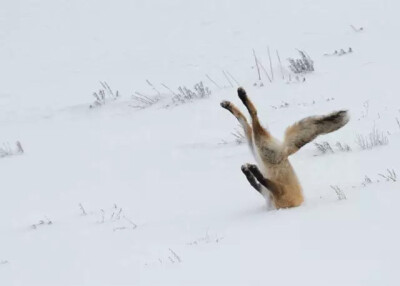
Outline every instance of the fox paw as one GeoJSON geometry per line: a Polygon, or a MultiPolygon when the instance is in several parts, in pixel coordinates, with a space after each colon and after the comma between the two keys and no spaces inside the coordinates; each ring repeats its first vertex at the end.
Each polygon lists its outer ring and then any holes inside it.
{"type": "Polygon", "coordinates": [[[257,170],[259,168],[256,165],[248,163],[245,163],[247,164],[243,164],[241,167],[241,170],[244,172],[248,172],[253,170],[257,170]]]}
{"type": "Polygon", "coordinates": [[[257,165],[253,164],[245,164],[247,165],[247,169],[251,171],[253,173],[258,171],[258,169],[257,165]]]}
{"type": "Polygon", "coordinates": [[[247,99],[247,94],[245,90],[241,87],[239,87],[237,91],[238,93],[239,98],[243,101],[241,102],[245,102],[247,99]]]}
{"type": "Polygon", "coordinates": [[[228,101],[223,101],[220,103],[221,107],[222,107],[229,110],[231,106],[231,103],[228,101]]]}
{"type": "Polygon", "coordinates": [[[245,164],[241,166],[242,173],[243,172],[245,173],[249,171],[248,166],[250,164],[245,164]]]}

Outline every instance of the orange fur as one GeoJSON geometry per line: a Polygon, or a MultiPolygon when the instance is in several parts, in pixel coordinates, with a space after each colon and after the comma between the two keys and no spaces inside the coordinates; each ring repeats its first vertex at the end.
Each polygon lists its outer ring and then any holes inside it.
{"type": "Polygon", "coordinates": [[[269,196],[276,208],[285,208],[300,206],[304,200],[301,186],[293,168],[288,158],[292,154],[321,134],[325,134],[337,130],[346,124],[349,119],[347,111],[342,111],[334,112],[328,115],[307,117],[291,126],[286,130],[285,139],[283,144],[277,140],[260,124],[255,106],[248,97],[244,89],[239,87],[238,92],[239,97],[248,110],[251,117],[251,127],[245,117],[236,106],[227,101],[222,101],[221,106],[231,112],[238,120],[244,129],[247,140],[261,170],[260,171],[256,165],[246,164],[242,166],[242,170],[253,187],[258,191],[264,195],[269,196]]]}

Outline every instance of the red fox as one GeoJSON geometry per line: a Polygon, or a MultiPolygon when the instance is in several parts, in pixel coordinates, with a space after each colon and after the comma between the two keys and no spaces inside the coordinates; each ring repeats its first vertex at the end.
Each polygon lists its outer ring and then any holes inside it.
{"type": "Polygon", "coordinates": [[[248,97],[245,90],[240,87],[237,92],[239,97],[249,112],[251,119],[251,125],[237,107],[228,101],[222,101],[221,106],[231,112],[237,119],[243,128],[250,148],[261,170],[255,164],[246,164],[242,165],[241,169],[251,186],[264,196],[268,196],[276,209],[295,207],[301,205],[304,200],[301,186],[295,173],[289,161],[288,157],[296,152],[302,147],[314,139],[319,135],[329,133],[339,129],[349,122],[349,118],[348,111],[345,110],[333,112],[327,115],[321,116],[311,116],[303,119],[288,127],[285,133],[285,138],[283,143],[281,143],[273,137],[266,129],[262,127],[257,115],[257,111],[254,105],[248,97]]]}

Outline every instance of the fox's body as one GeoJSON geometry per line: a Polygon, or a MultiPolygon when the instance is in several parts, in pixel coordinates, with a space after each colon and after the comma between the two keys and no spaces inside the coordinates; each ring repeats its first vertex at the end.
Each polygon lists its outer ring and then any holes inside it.
{"type": "Polygon", "coordinates": [[[238,120],[243,128],[250,148],[260,168],[255,165],[249,164],[242,165],[242,170],[250,183],[256,190],[265,196],[268,196],[273,204],[277,208],[286,208],[299,206],[304,200],[301,186],[288,158],[292,154],[321,134],[329,133],[338,129],[345,125],[349,121],[347,111],[338,111],[325,116],[316,116],[308,117],[287,128],[283,144],[277,140],[265,129],[261,125],[258,118],[256,109],[248,97],[243,88],[238,88],[238,94],[243,103],[249,111],[251,118],[251,126],[244,116],[232,103],[225,101],[221,103],[222,107],[230,111],[238,120]]]}
{"type": "MultiPolygon", "coordinates": [[[[274,193],[261,184],[262,189],[261,193],[271,201],[274,207],[279,208],[285,208],[299,206],[304,200],[301,186],[294,170],[288,158],[284,154],[284,145],[270,135],[266,140],[261,139],[259,144],[253,141],[253,153],[260,171],[263,177],[275,183],[275,187],[270,187],[275,189],[274,193]]],[[[251,165],[244,165],[242,169],[251,168],[251,165]]]]}
{"type": "Polygon", "coordinates": [[[273,195],[267,188],[267,192],[263,194],[268,196],[276,208],[285,208],[298,206],[303,203],[304,200],[301,186],[294,170],[288,159],[286,158],[280,163],[276,165],[272,165],[266,166],[265,170],[262,174],[267,178],[272,181],[277,183],[278,187],[275,195],[273,195]]]}

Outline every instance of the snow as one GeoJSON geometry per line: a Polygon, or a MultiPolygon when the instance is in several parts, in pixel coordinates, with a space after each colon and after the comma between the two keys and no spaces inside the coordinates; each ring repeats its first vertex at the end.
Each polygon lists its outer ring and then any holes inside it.
{"type": "Polygon", "coordinates": [[[356,0],[210,1],[159,0],[145,1],[95,1],[5,0],[0,2],[0,143],[21,141],[25,153],[0,158],[0,285],[353,285],[400,285],[397,266],[400,253],[398,220],[400,212],[395,203],[400,198],[399,183],[382,177],[390,170],[399,171],[400,116],[398,78],[400,62],[398,32],[398,1],[356,0]],[[236,144],[232,133],[238,126],[236,119],[218,104],[223,100],[232,101],[248,116],[236,93],[221,71],[230,72],[245,89],[257,107],[262,123],[280,140],[286,127],[304,117],[344,109],[350,110],[351,121],[341,130],[317,138],[315,142],[329,142],[335,152],[321,155],[313,143],[306,145],[290,159],[304,189],[305,203],[297,208],[267,211],[266,202],[247,182],[240,169],[241,165],[255,162],[246,144],[236,144]],[[298,57],[296,49],[305,50],[315,62],[315,72],[305,75],[306,81],[286,83],[288,78],[287,57],[298,57]],[[176,91],[179,86],[191,87],[201,81],[212,90],[211,97],[166,108],[173,96],[161,83],[176,91]],[[356,143],[357,134],[368,135],[374,127],[388,137],[389,144],[363,151],[356,143]],[[88,108],[95,101],[91,94],[101,88],[99,81],[106,81],[122,97],[97,108],[88,108]],[[131,95],[137,92],[152,96],[157,94],[145,81],[149,80],[161,93],[162,99],[151,107],[141,110],[133,109],[131,95]],[[262,73],[264,87],[253,86],[258,83],[252,49],[269,72],[267,46],[271,51],[275,78],[271,84],[262,73]],[[350,47],[354,53],[339,56],[323,56],[350,47]],[[350,145],[351,152],[341,152],[335,146],[336,142],[350,145]],[[286,79],[282,80],[276,49],[285,68],[286,79]],[[334,190],[335,185],[342,190],[347,199],[339,200],[334,190]],[[217,88],[206,74],[224,88],[217,88]],[[351,26],[364,29],[355,32],[351,26]]]}

